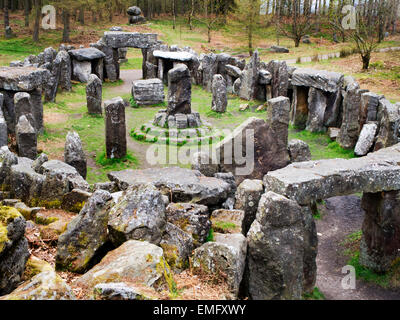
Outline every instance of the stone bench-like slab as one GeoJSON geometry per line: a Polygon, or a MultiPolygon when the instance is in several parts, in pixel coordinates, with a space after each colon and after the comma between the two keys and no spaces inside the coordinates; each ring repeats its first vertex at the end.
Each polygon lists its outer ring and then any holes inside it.
{"type": "Polygon", "coordinates": [[[95,48],[84,48],[80,49],[70,50],[69,53],[73,59],[80,61],[90,61],[103,58],[105,57],[105,54],[101,51],[95,48]]]}
{"type": "Polygon", "coordinates": [[[157,58],[165,59],[170,60],[184,62],[192,61],[195,57],[192,53],[183,51],[179,52],[172,52],[166,51],[156,50],[153,52],[153,56],[157,58]]]}
{"type": "Polygon", "coordinates": [[[32,91],[40,87],[47,81],[48,75],[48,71],[44,69],[33,67],[0,67],[0,89],[8,90],[13,91],[32,91]]]}
{"type": "Polygon", "coordinates": [[[228,196],[231,188],[229,184],[220,179],[205,176],[201,175],[199,171],[186,169],[177,167],[171,167],[169,168],[152,168],[141,170],[135,170],[129,169],[121,171],[116,171],[108,173],[108,178],[112,181],[117,183],[119,189],[124,190],[131,186],[137,186],[150,183],[160,190],[164,194],[172,198],[172,202],[191,202],[208,205],[215,205],[223,203],[228,196]]]}
{"type": "Polygon", "coordinates": [[[151,47],[157,44],[157,34],[149,33],[126,32],[116,31],[106,31],[104,34],[103,39],[107,46],[114,48],[124,48],[129,47],[146,49],[151,47]]]}
{"type": "Polygon", "coordinates": [[[312,201],[361,192],[375,193],[385,191],[400,190],[400,144],[371,153],[364,157],[347,160],[345,159],[333,159],[294,163],[282,169],[270,172],[264,176],[264,184],[267,191],[272,191],[285,196],[303,205],[307,205],[312,201]]]}
{"type": "Polygon", "coordinates": [[[294,71],[292,77],[291,84],[295,86],[313,87],[320,90],[327,92],[336,92],[341,87],[344,77],[341,73],[319,70],[303,68],[299,68],[294,71]]]}

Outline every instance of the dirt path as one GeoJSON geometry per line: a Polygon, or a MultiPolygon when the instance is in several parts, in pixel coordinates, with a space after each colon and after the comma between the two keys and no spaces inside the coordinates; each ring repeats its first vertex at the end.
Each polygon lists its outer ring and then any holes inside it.
{"type": "Polygon", "coordinates": [[[361,202],[359,197],[355,196],[345,196],[343,197],[334,197],[326,200],[326,212],[321,219],[316,221],[319,242],[318,246],[317,267],[317,281],[316,285],[327,299],[346,300],[384,300],[400,299],[400,292],[394,292],[360,280],[356,281],[356,289],[352,290],[346,290],[342,289],[341,282],[345,274],[340,273],[342,269],[347,263],[347,258],[343,254],[344,247],[340,245],[349,234],[361,230],[364,214],[361,208],[361,202]]]}

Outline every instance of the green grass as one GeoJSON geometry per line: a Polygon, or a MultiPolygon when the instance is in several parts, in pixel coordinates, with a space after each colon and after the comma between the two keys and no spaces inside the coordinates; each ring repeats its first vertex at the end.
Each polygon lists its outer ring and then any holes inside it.
{"type": "Polygon", "coordinates": [[[123,70],[140,69],[142,69],[142,63],[143,59],[141,58],[128,58],[128,61],[126,62],[124,62],[120,65],[120,69],[123,70]]]}
{"type": "Polygon", "coordinates": [[[220,221],[216,221],[214,222],[213,223],[215,228],[222,230],[226,230],[235,229],[237,228],[237,226],[236,224],[232,222],[220,221]]]}
{"type": "Polygon", "coordinates": [[[319,289],[318,287],[314,287],[313,291],[310,293],[304,293],[303,295],[303,299],[306,300],[324,300],[326,299],[324,295],[319,289]]]}
{"type": "Polygon", "coordinates": [[[214,232],[213,228],[211,228],[208,235],[206,239],[206,242],[213,242],[214,240],[214,232]]]}

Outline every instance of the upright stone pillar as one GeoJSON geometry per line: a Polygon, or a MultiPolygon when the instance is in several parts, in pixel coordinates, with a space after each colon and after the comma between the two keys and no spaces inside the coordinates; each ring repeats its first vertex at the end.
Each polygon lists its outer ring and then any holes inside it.
{"type": "Polygon", "coordinates": [[[101,115],[102,113],[102,83],[100,79],[94,74],[90,74],[86,88],[87,103],[88,113],[91,114],[97,114],[101,115]]]}
{"type": "Polygon", "coordinates": [[[125,108],[123,99],[120,96],[104,102],[105,116],[106,146],[106,152],[107,158],[111,159],[118,158],[122,158],[126,156],[127,152],[126,128],[125,117],[125,108]]]}
{"type": "Polygon", "coordinates": [[[308,111],[309,109],[308,117],[306,125],[306,130],[313,132],[322,132],[327,130],[324,126],[324,118],[325,112],[327,105],[327,98],[324,94],[324,92],[318,89],[314,88],[310,88],[309,92],[308,103],[308,111]]]}
{"type": "Polygon", "coordinates": [[[191,114],[191,79],[190,72],[187,66],[183,64],[179,64],[174,68],[168,71],[168,106],[167,111],[168,115],[174,115],[178,113],[187,114],[191,114]]]}
{"type": "Polygon", "coordinates": [[[302,86],[293,86],[293,98],[291,110],[291,123],[297,128],[302,130],[306,128],[308,116],[309,109],[308,108],[308,100],[309,88],[302,86]]]}
{"type": "Polygon", "coordinates": [[[62,50],[57,54],[56,59],[56,64],[59,64],[60,71],[59,76],[59,85],[62,89],[67,91],[71,91],[72,87],[71,83],[72,71],[71,60],[70,56],[66,51],[62,50]]]}
{"type": "Polygon", "coordinates": [[[362,199],[362,207],[365,212],[365,217],[362,228],[363,233],[360,248],[360,264],[379,273],[388,271],[396,259],[400,258],[400,191],[389,191],[391,192],[371,193],[364,193],[362,199]]]}
{"type": "Polygon", "coordinates": [[[87,162],[85,154],[83,150],[82,143],[78,133],[74,131],[69,131],[66,137],[66,140],[64,152],[64,161],[68,164],[75,168],[82,177],[86,180],[87,170],[87,162]]]}
{"type": "Polygon", "coordinates": [[[25,115],[33,127],[38,131],[39,128],[38,128],[35,120],[33,115],[33,111],[30,94],[29,94],[25,92],[19,92],[14,95],[15,120],[18,121],[22,115],[25,115]]]}
{"type": "Polygon", "coordinates": [[[18,155],[21,157],[25,157],[29,158],[33,160],[36,159],[37,153],[37,133],[35,129],[31,124],[27,117],[23,114],[19,119],[16,128],[16,137],[18,149],[18,155]]]}
{"type": "Polygon", "coordinates": [[[213,111],[222,113],[226,111],[227,105],[227,88],[226,81],[221,74],[217,74],[213,76],[212,91],[212,109],[213,111]]]}
{"type": "Polygon", "coordinates": [[[239,94],[240,98],[247,100],[251,100],[256,99],[258,80],[259,75],[258,68],[260,62],[258,52],[259,51],[255,51],[252,56],[249,62],[245,67],[241,74],[240,79],[240,85],[239,94]]]}
{"type": "Polygon", "coordinates": [[[7,124],[2,110],[3,110],[4,97],[3,94],[0,93],[0,147],[7,146],[8,144],[8,133],[7,124]]]}
{"type": "Polygon", "coordinates": [[[288,69],[287,65],[285,61],[272,60],[267,64],[267,69],[272,76],[271,84],[272,88],[272,97],[275,98],[281,96],[287,97],[289,84],[289,76],[288,69]]]}

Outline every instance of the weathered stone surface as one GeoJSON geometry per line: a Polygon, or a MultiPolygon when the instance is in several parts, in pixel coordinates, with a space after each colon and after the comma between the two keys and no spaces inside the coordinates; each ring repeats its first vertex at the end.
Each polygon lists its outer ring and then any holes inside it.
{"type": "Polygon", "coordinates": [[[142,48],[149,48],[157,44],[157,34],[145,33],[130,32],[114,31],[107,31],[104,33],[103,40],[106,45],[112,48],[123,48],[127,47],[142,48]]]}
{"type": "Polygon", "coordinates": [[[302,220],[302,211],[300,206],[295,202],[272,192],[267,192],[261,198],[256,220],[252,224],[247,236],[248,246],[248,270],[246,270],[245,283],[250,298],[255,300],[288,299],[300,299],[303,292],[303,275],[304,235],[302,220]]]}
{"type": "Polygon", "coordinates": [[[289,49],[288,49],[285,47],[273,45],[268,49],[272,52],[281,53],[289,53],[289,49]]]}
{"type": "Polygon", "coordinates": [[[370,121],[377,121],[377,117],[379,104],[379,100],[383,99],[383,96],[381,96],[371,92],[367,92],[362,94],[361,95],[361,99],[360,120],[359,118],[360,128],[367,122],[370,121]]]}
{"type": "Polygon", "coordinates": [[[178,52],[155,50],[153,53],[154,57],[158,58],[171,60],[176,61],[185,62],[192,61],[195,57],[192,53],[183,51],[178,52]]]}
{"type": "Polygon", "coordinates": [[[105,114],[106,136],[106,152],[107,158],[111,159],[118,158],[122,158],[126,156],[127,150],[126,132],[125,115],[125,108],[123,100],[121,97],[118,97],[113,99],[105,101],[104,104],[105,114]]]}
{"type": "Polygon", "coordinates": [[[85,153],[84,153],[81,140],[77,132],[73,131],[69,131],[66,137],[64,152],[64,161],[68,164],[75,168],[81,176],[85,179],[87,172],[87,162],[85,153]]]}
{"type": "Polygon", "coordinates": [[[217,74],[213,76],[212,89],[212,109],[213,111],[222,113],[226,111],[228,101],[227,100],[227,89],[226,82],[222,75],[218,74],[217,74]]]}
{"type": "Polygon", "coordinates": [[[293,86],[293,98],[290,118],[293,125],[297,128],[301,129],[305,129],[307,123],[309,110],[308,109],[308,100],[309,88],[302,86],[293,86]]]}
{"type": "Polygon", "coordinates": [[[326,103],[327,103],[325,111],[324,120],[324,126],[327,127],[340,127],[342,123],[341,115],[342,109],[342,95],[341,90],[336,91],[338,92],[331,93],[325,92],[324,94],[326,98],[326,103]]]}
{"type": "Polygon", "coordinates": [[[238,187],[235,196],[236,200],[235,209],[244,210],[244,216],[242,226],[242,231],[244,235],[246,235],[251,225],[255,219],[257,211],[259,201],[261,197],[264,192],[263,184],[261,180],[255,180],[245,179],[238,187]]]}
{"type": "Polygon", "coordinates": [[[129,16],[129,23],[132,24],[136,24],[141,23],[146,21],[146,19],[142,16],[138,15],[140,16],[129,16]]]}
{"type": "Polygon", "coordinates": [[[55,60],[50,63],[45,63],[42,67],[42,68],[46,68],[48,71],[49,76],[46,82],[43,87],[44,87],[44,101],[49,102],[55,102],[56,97],[57,93],[57,89],[59,84],[60,74],[60,60],[55,60]]]}
{"type": "Polygon", "coordinates": [[[291,84],[295,86],[302,86],[311,87],[327,92],[336,92],[342,87],[344,75],[334,72],[319,70],[302,68],[298,68],[293,72],[291,84]]]}
{"type": "Polygon", "coordinates": [[[72,191],[64,195],[62,200],[61,207],[64,210],[68,212],[74,212],[79,213],[84,205],[87,201],[92,195],[92,193],[83,190],[77,189],[73,189],[72,191]]]}
{"type": "Polygon", "coordinates": [[[344,159],[334,159],[295,163],[290,165],[285,168],[269,172],[264,178],[264,184],[266,189],[286,196],[302,205],[307,205],[313,201],[320,199],[325,199],[330,197],[364,192],[375,193],[385,191],[400,190],[400,182],[398,178],[400,171],[398,163],[400,160],[400,143],[392,147],[383,149],[360,158],[346,160],[344,159]]]}
{"type": "Polygon", "coordinates": [[[235,80],[233,84],[232,90],[234,94],[239,95],[240,88],[241,84],[241,79],[239,78],[235,80]]]}
{"type": "Polygon", "coordinates": [[[226,66],[225,64],[225,69],[226,73],[236,79],[239,78],[240,78],[242,71],[239,67],[227,64],[226,66]]]}
{"type": "Polygon", "coordinates": [[[128,169],[123,171],[116,171],[108,173],[108,178],[112,181],[116,182],[120,190],[125,190],[132,185],[141,185],[151,183],[157,187],[163,194],[169,196],[173,202],[187,202],[191,201],[196,203],[208,205],[217,205],[225,201],[230,191],[230,186],[222,180],[203,176],[200,172],[182,168],[174,167],[169,168],[155,168],[139,170],[128,169]]]}
{"type": "Polygon", "coordinates": [[[97,49],[92,47],[93,48],[87,48],[71,50],[68,52],[71,57],[76,60],[81,61],[89,61],[97,59],[105,58],[105,54],[101,51],[97,49]]]}
{"type": "Polygon", "coordinates": [[[271,83],[272,77],[271,73],[269,71],[262,69],[260,71],[259,69],[259,74],[258,83],[263,85],[267,85],[271,83]]]}
{"type": "Polygon", "coordinates": [[[266,68],[272,76],[271,84],[272,90],[272,98],[280,97],[281,96],[286,97],[287,95],[289,83],[289,78],[288,69],[287,65],[285,61],[272,60],[267,64],[266,68]]]}
{"type": "Polygon", "coordinates": [[[35,159],[37,155],[37,134],[35,128],[31,124],[25,115],[22,115],[19,119],[16,128],[16,137],[18,149],[18,153],[20,157],[26,157],[31,159],[35,159]]]}
{"type": "Polygon", "coordinates": [[[14,95],[15,120],[16,120],[15,126],[22,115],[26,116],[26,117],[29,121],[31,125],[35,130],[39,129],[33,114],[33,107],[31,101],[31,97],[29,93],[23,92],[19,92],[14,95]]]}
{"type": "MultiPolygon", "coordinates": [[[[97,284],[94,288],[94,293],[95,299],[108,300],[156,300],[152,296],[147,294],[150,288],[146,288],[144,295],[143,289],[138,287],[131,284],[127,284],[122,282],[111,282],[109,283],[101,283],[97,284]]],[[[155,297],[157,292],[154,292],[155,297]]]]}
{"type": "Polygon", "coordinates": [[[203,272],[212,274],[215,276],[224,277],[233,295],[233,298],[237,298],[240,284],[242,280],[245,264],[247,249],[246,239],[242,234],[236,233],[238,234],[214,234],[215,242],[207,242],[195,250],[193,256],[192,267],[194,270],[198,269],[203,272]]]}
{"type": "Polygon", "coordinates": [[[170,115],[175,115],[176,113],[191,114],[191,81],[190,74],[189,70],[187,66],[183,64],[179,64],[174,68],[168,71],[168,104],[167,113],[170,115]]]}
{"type": "Polygon", "coordinates": [[[88,82],[86,88],[87,106],[89,115],[90,114],[97,114],[101,115],[102,113],[102,82],[95,74],[91,74],[88,79],[88,82]]]}
{"type": "Polygon", "coordinates": [[[219,167],[217,163],[213,163],[213,161],[210,157],[208,153],[199,151],[193,154],[191,161],[191,165],[192,170],[196,170],[200,171],[203,175],[210,177],[214,177],[215,176],[213,175],[219,171],[219,167]]]}
{"type": "Polygon", "coordinates": [[[33,170],[39,173],[41,172],[39,170],[43,163],[49,161],[48,157],[45,153],[41,153],[33,162],[31,166],[33,170]]]}
{"type": "Polygon", "coordinates": [[[209,213],[207,207],[203,205],[184,203],[170,203],[166,210],[166,214],[168,222],[174,224],[182,230],[190,235],[193,239],[193,245],[198,246],[206,241],[211,225],[209,218],[209,213]]]}
{"type": "Polygon", "coordinates": [[[400,243],[400,206],[399,208],[400,195],[399,191],[389,191],[391,192],[373,193],[364,193],[362,199],[362,207],[366,213],[362,228],[362,238],[360,246],[360,264],[376,272],[380,273],[389,271],[393,264],[400,256],[399,249],[400,243]]]}
{"type": "Polygon", "coordinates": [[[308,103],[308,117],[306,125],[306,130],[313,132],[323,132],[327,129],[324,126],[324,117],[327,105],[327,99],[322,91],[314,88],[310,88],[309,92],[308,103]]]}
{"type": "Polygon", "coordinates": [[[64,90],[71,91],[72,87],[71,82],[72,74],[71,59],[69,54],[65,51],[61,50],[57,55],[55,60],[55,64],[58,64],[60,69],[59,77],[59,81],[58,83],[60,87],[64,90]]]}
{"type": "Polygon", "coordinates": [[[108,223],[108,208],[105,204],[112,198],[109,192],[102,190],[98,190],[90,197],[77,217],[70,222],[66,231],[59,238],[57,248],[56,262],[57,268],[74,272],[83,272],[90,268],[93,260],[106,242],[108,238],[107,221],[108,223]]]}
{"type": "Polygon", "coordinates": [[[177,226],[173,224],[168,222],[166,225],[165,232],[160,243],[160,247],[163,248],[165,258],[168,264],[174,271],[178,272],[185,269],[189,266],[189,258],[194,248],[193,239],[191,235],[181,229],[177,226]]]}
{"type": "Polygon", "coordinates": [[[3,108],[4,98],[3,94],[0,93],[0,147],[9,145],[8,144],[8,130],[6,121],[2,110],[3,108]]]}
{"type": "Polygon", "coordinates": [[[212,229],[213,227],[214,232],[223,233],[223,234],[228,233],[232,234],[233,233],[244,233],[243,228],[243,223],[245,216],[245,212],[242,210],[237,210],[219,209],[213,211],[211,215],[212,229]]]}
{"type": "Polygon", "coordinates": [[[297,162],[310,161],[311,159],[311,153],[308,144],[301,140],[295,139],[293,139],[289,141],[288,146],[291,162],[297,162]]]}
{"type": "Polygon", "coordinates": [[[367,154],[373,145],[375,137],[377,131],[377,127],[376,123],[367,123],[365,124],[364,124],[359,137],[354,151],[355,155],[359,156],[363,156],[367,154]]]}
{"type": "Polygon", "coordinates": [[[354,148],[357,142],[360,130],[359,125],[359,115],[361,104],[361,93],[358,84],[354,83],[347,86],[347,90],[343,94],[344,97],[343,102],[343,118],[342,123],[339,134],[337,140],[340,146],[344,148],[349,149],[354,148]]]}
{"type": "Polygon", "coordinates": [[[22,275],[24,271],[26,262],[30,254],[28,250],[28,242],[24,236],[26,224],[24,217],[14,208],[3,206],[0,209],[0,296],[9,293],[19,285],[22,275]]]}
{"type": "Polygon", "coordinates": [[[118,190],[118,188],[115,182],[101,182],[99,183],[95,183],[93,188],[95,189],[93,190],[105,190],[111,193],[119,191],[118,190]]]}
{"type": "Polygon", "coordinates": [[[249,62],[245,67],[242,72],[240,78],[240,85],[239,94],[240,98],[247,100],[252,100],[256,98],[256,90],[258,79],[259,74],[258,73],[259,58],[258,51],[255,51],[252,56],[249,62]]]}
{"type": "Polygon", "coordinates": [[[46,271],[42,272],[20,286],[14,291],[8,295],[0,298],[0,300],[75,300],[76,298],[72,290],[65,282],[62,278],[53,271],[46,271]]]}
{"type": "Polygon", "coordinates": [[[202,72],[202,82],[203,86],[207,91],[211,92],[212,86],[212,80],[214,75],[217,74],[218,70],[218,66],[217,55],[213,53],[209,53],[211,54],[201,55],[200,60],[201,60],[200,69],[202,72]]]}
{"type": "MultiPolygon", "coordinates": [[[[136,6],[131,6],[133,7],[129,7],[127,10],[128,15],[137,16],[141,15],[142,12],[140,8],[136,6]]],[[[114,30],[117,31],[123,31],[121,30],[114,30]]]]}
{"type": "Polygon", "coordinates": [[[72,64],[73,74],[73,79],[81,82],[84,83],[88,82],[89,77],[92,73],[92,69],[91,62],[89,61],[83,61],[73,60],[72,64]]]}
{"type": "Polygon", "coordinates": [[[226,200],[222,205],[223,208],[228,209],[233,209],[235,204],[235,195],[237,188],[236,180],[234,175],[230,172],[218,172],[214,174],[215,178],[223,180],[229,184],[230,188],[230,192],[227,199],[226,200]]]}
{"type": "Polygon", "coordinates": [[[82,285],[90,288],[100,283],[119,282],[127,281],[150,287],[160,287],[168,282],[165,277],[171,277],[170,271],[163,258],[163,250],[155,245],[144,241],[129,240],[116,249],[110,252],[93,268],[82,276],[77,282],[78,285],[82,285]]]}
{"type": "Polygon", "coordinates": [[[247,120],[234,130],[232,134],[227,137],[216,145],[216,152],[219,157],[219,163],[222,172],[232,172],[235,176],[238,184],[246,178],[255,179],[261,179],[269,171],[286,166],[290,161],[287,147],[289,116],[289,111],[290,107],[288,98],[280,97],[268,101],[269,105],[267,118],[267,122],[261,119],[251,118],[247,120]],[[244,155],[241,157],[234,156],[235,153],[244,155]]]}
{"type": "Polygon", "coordinates": [[[31,91],[44,85],[48,78],[48,71],[44,69],[33,67],[0,67],[0,88],[5,90],[18,91],[31,91]]]}
{"type": "Polygon", "coordinates": [[[336,141],[337,136],[339,135],[340,129],[340,128],[339,128],[332,127],[328,128],[328,134],[329,138],[333,141],[336,141]]]}
{"type": "Polygon", "coordinates": [[[162,81],[159,79],[148,79],[146,80],[139,80],[134,82],[132,88],[132,95],[135,101],[139,105],[151,105],[158,104],[164,102],[164,89],[162,81]]]}
{"type": "Polygon", "coordinates": [[[379,131],[377,136],[374,151],[384,148],[389,147],[399,142],[400,132],[400,105],[392,105],[389,101],[385,99],[381,99],[379,103],[379,110],[377,118],[379,122],[379,131]]]}
{"type": "Polygon", "coordinates": [[[159,244],[166,225],[165,204],[162,198],[162,194],[153,186],[149,184],[131,188],[126,191],[116,204],[110,211],[109,216],[108,227],[111,241],[117,246],[126,241],[131,239],[136,240],[147,241],[158,245],[159,244]]]}

